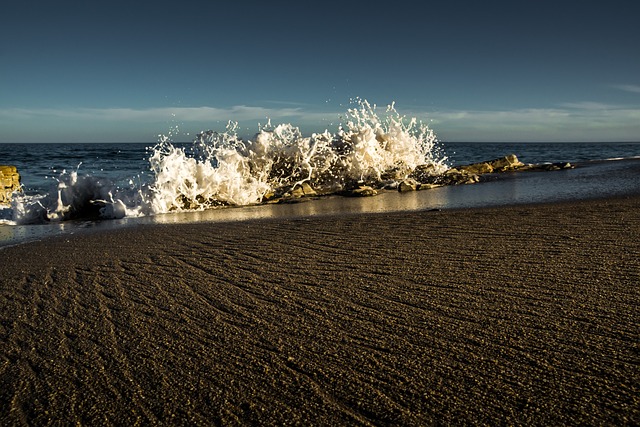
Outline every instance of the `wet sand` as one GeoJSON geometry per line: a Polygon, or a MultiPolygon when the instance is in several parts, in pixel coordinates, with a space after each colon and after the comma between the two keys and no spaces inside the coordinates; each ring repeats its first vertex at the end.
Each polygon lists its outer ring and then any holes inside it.
{"type": "Polygon", "coordinates": [[[0,250],[0,425],[86,424],[91,425],[161,425],[270,424],[333,425],[517,424],[536,425],[640,425],[640,196],[603,200],[479,209],[331,216],[241,222],[156,225],[59,237],[0,250]]]}

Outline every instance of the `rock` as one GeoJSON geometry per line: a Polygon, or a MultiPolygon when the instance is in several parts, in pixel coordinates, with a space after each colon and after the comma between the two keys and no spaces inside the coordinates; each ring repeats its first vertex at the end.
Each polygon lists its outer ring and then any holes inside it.
{"type": "Polygon", "coordinates": [[[20,176],[15,166],[0,166],[0,203],[10,203],[12,192],[21,192],[20,176]]]}
{"type": "Polygon", "coordinates": [[[519,161],[516,155],[511,154],[504,157],[488,161],[459,166],[446,172],[454,171],[471,175],[479,175],[497,172],[502,172],[514,170],[524,167],[525,165],[519,161]]]}
{"type": "MultiPolygon", "coordinates": [[[[479,182],[479,175],[462,168],[450,168],[445,173],[437,174],[433,173],[427,168],[414,171],[407,180],[402,181],[399,185],[399,191],[407,191],[420,190],[448,185],[466,184],[479,182]]],[[[480,168],[472,168],[469,170],[475,170],[480,168]]]]}
{"type": "Polygon", "coordinates": [[[435,177],[439,176],[434,164],[426,164],[424,165],[420,165],[416,167],[409,177],[412,178],[421,183],[427,183],[433,181],[435,177]]]}
{"type": "Polygon", "coordinates": [[[347,197],[369,197],[374,196],[378,194],[377,190],[370,186],[359,186],[358,188],[350,190],[344,191],[340,194],[347,197]]]}
{"type": "Polygon", "coordinates": [[[487,162],[483,162],[481,163],[477,163],[469,165],[457,167],[460,171],[467,172],[471,174],[479,174],[492,173],[494,170],[493,166],[487,162]]]}
{"type": "Polygon", "coordinates": [[[475,174],[462,174],[458,176],[457,175],[455,183],[454,181],[453,184],[456,185],[472,184],[480,182],[480,176],[475,174]]]}
{"type": "Polygon", "coordinates": [[[267,203],[271,201],[277,197],[274,191],[268,191],[268,192],[264,194],[262,198],[262,202],[267,202],[267,203]]]}
{"type": "Polygon", "coordinates": [[[526,166],[521,162],[520,162],[515,154],[510,154],[510,155],[487,162],[495,171],[500,172],[515,170],[521,167],[526,166]]]}
{"type": "Polygon", "coordinates": [[[416,191],[420,183],[416,181],[417,180],[411,178],[407,178],[399,183],[398,187],[398,191],[401,192],[405,192],[416,191]]]}
{"type": "Polygon", "coordinates": [[[462,171],[454,168],[447,171],[441,178],[441,185],[450,185],[469,184],[476,183],[480,181],[480,176],[463,170],[462,171]]]}
{"type": "Polygon", "coordinates": [[[306,196],[313,196],[317,195],[316,191],[306,182],[304,182],[300,184],[297,184],[291,192],[290,195],[294,198],[298,198],[306,196]]]}
{"type": "Polygon", "coordinates": [[[564,162],[559,164],[561,169],[574,169],[575,167],[574,165],[568,162],[564,162]]]}

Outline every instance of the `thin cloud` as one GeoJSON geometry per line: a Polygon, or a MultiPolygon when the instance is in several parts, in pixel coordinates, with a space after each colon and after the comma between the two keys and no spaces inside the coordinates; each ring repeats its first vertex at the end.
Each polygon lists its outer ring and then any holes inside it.
{"type": "Polygon", "coordinates": [[[588,101],[584,101],[582,102],[564,103],[559,106],[570,109],[586,110],[597,111],[602,111],[615,110],[623,108],[622,106],[588,101]]]}
{"type": "Polygon", "coordinates": [[[640,85],[620,84],[616,84],[610,86],[614,88],[623,91],[634,93],[636,93],[640,94],[640,85]]]}
{"type": "Polygon", "coordinates": [[[47,109],[0,109],[0,117],[20,120],[46,117],[50,118],[105,121],[163,122],[169,120],[178,120],[184,122],[195,122],[229,120],[263,120],[267,118],[300,117],[304,113],[298,108],[268,108],[241,105],[228,108],[200,107],[158,108],[141,109],[121,108],[107,108],[103,109],[91,108],[47,109]]]}
{"type": "MultiPolygon", "coordinates": [[[[325,130],[335,132],[345,116],[345,111],[313,111],[301,107],[271,108],[239,105],[226,108],[201,107],[157,108],[141,109],[119,108],[96,109],[86,108],[54,109],[0,109],[0,125],[9,131],[0,136],[0,140],[19,141],[40,131],[49,139],[59,140],[73,137],[83,131],[93,139],[129,140],[163,132],[173,123],[191,132],[207,129],[221,130],[228,120],[240,122],[244,133],[250,134],[257,129],[257,125],[270,118],[273,123],[289,123],[299,127],[304,135],[325,130]],[[69,135],[57,136],[65,126],[69,135]]],[[[535,108],[506,110],[446,110],[436,111],[413,107],[408,111],[397,105],[398,112],[405,117],[414,117],[430,126],[443,141],[619,141],[640,139],[640,108],[594,102],[569,102],[550,108],[535,108]]]]}
{"type": "Polygon", "coordinates": [[[575,141],[639,140],[640,136],[640,108],[626,108],[596,103],[567,103],[557,108],[525,109],[494,111],[476,111],[472,110],[432,112],[428,113],[432,127],[441,139],[447,140],[470,141],[575,141]]]}

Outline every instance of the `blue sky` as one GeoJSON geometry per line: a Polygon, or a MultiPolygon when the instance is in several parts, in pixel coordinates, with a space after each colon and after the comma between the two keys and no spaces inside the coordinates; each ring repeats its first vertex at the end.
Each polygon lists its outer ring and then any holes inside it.
{"type": "Polygon", "coordinates": [[[251,136],[269,117],[273,123],[291,122],[307,134],[327,129],[335,131],[352,98],[361,97],[382,108],[393,101],[399,113],[428,122],[442,141],[640,141],[640,2],[633,0],[601,2],[551,1],[458,1],[388,2],[368,7],[366,2],[294,2],[134,1],[19,1],[3,5],[0,15],[0,142],[150,142],[177,126],[176,141],[189,141],[199,130],[223,130],[228,119],[240,122],[241,132],[251,136]]]}

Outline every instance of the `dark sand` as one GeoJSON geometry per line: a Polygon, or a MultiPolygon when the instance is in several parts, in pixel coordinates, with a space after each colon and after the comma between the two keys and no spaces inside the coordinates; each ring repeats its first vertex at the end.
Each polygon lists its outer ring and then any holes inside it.
{"type": "Polygon", "coordinates": [[[640,197],[552,205],[257,221],[220,224],[159,225],[51,239],[0,250],[0,425],[86,424],[91,425],[180,424],[426,425],[430,424],[639,425],[640,417],[640,197]]]}

